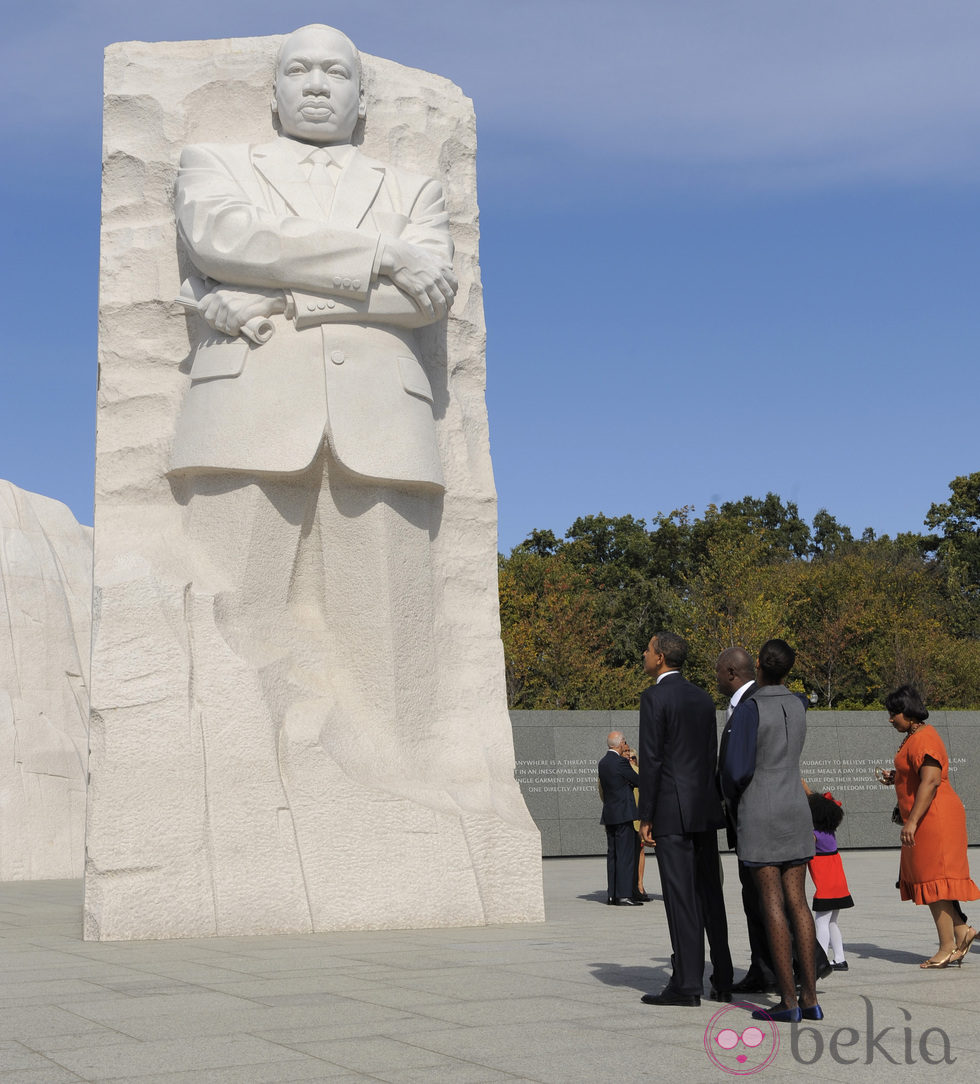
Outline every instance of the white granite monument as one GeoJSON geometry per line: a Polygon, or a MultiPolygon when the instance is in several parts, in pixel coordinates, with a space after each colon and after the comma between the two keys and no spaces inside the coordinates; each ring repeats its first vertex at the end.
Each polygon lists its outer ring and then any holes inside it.
{"type": "Polygon", "coordinates": [[[91,614],[92,530],[79,524],[64,504],[0,481],[0,881],[81,877],[84,857],[85,773],[88,738],[88,679],[91,614]]]}
{"type": "Polygon", "coordinates": [[[474,118],[469,100],[442,78],[364,55],[339,31],[315,24],[279,38],[111,46],[106,55],[100,369],[97,457],[92,726],[85,902],[85,937],[107,939],[484,924],[543,919],[539,836],[516,785],[497,611],[495,505],[484,398],[484,331],[477,251],[474,118]]]}

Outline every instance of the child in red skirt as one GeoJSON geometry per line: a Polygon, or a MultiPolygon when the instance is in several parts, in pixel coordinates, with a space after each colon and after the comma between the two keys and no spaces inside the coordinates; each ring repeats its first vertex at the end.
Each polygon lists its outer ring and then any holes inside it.
{"type": "Polygon", "coordinates": [[[835,834],[843,818],[842,805],[828,792],[822,794],[810,794],[809,801],[814,828],[816,852],[808,865],[815,887],[815,893],[812,903],[817,940],[832,962],[833,970],[844,971],[848,970],[838,923],[839,910],[855,906],[849,891],[835,834]]]}

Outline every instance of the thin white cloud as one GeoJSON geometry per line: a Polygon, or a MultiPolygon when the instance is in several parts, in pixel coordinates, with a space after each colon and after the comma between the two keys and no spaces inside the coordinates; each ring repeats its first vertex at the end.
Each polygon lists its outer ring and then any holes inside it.
{"type": "MultiPolygon", "coordinates": [[[[537,172],[543,178],[555,156],[649,164],[652,178],[696,175],[718,186],[785,187],[873,182],[970,184],[980,180],[980,5],[974,0],[608,0],[601,4],[579,0],[413,0],[361,0],[348,11],[299,0],[271,4],[254,0],[174,0],[166,5],[136,5],[120,0],[92,0],[84,4],[61,4],[14,17],[0,46],[0,66],[7,84],[4,138],[25,139],[39,130],[71,143],[94,139],[99,120],[102,48],[111,41],[241,36],[284,32],[306,21],[328,19],[349,32],[364,50],[448,75],[474,98],[481,129],[492,138],[497,153],[508,154],[508,133],[522,156],[535,142],[549,149],[537,172]],[[38,86],[53,73],[61,85],[38,86]]],[[[505,180],[509,163],[496,160],[491,175],[505,180]]]]}

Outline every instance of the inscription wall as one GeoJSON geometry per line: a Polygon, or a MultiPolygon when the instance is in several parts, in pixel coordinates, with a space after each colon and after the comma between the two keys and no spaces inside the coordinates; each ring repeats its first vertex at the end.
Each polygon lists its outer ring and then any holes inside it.
{"type": "MultiPolygon", "coordinates": [[[[596,765],[606,750],[606,734],[614,728],[623,731],[632,747],[637,744],[639,712],[511,711],[517,761],[516,776],[529,809],[541,833],[543,856],[604,855],[607,841],[599,819],[601,810],[596,765]]],[[[801,766],[804,779],[815,792],[831,791],[843,804],[845,816],[837,837],[842,848],[898,847],[898,828],[889,820],[895,803],[895,791],[876,782],[875,767],[890,768],[901,738],[888,723],[884,712],[847,712],[811,711],[808,715],[808,735],[801,766]]],[[[966,807],[970,844],[980,844],[980,782],[975,751],[980,734],[980,712],[935,712],[929,717],[945,743],[950,759],[950,780],[966,807]]],[[[718,713],[719,735],[724,723],[723,713],[718,713]]],[[[724,833],[718,835],[724,847],[724,833]]]]}

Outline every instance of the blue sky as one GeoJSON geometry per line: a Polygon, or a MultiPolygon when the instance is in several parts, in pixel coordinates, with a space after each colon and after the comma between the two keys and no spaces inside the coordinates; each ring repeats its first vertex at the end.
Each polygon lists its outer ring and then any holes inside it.
{"type": "Polygon", "coordinates": [[[0,478],[66,502],[82,522],[91,523],[96,363],[102,49],[111,42],[281,34],[314,19],[340,26],[367,52],[447,75],[474,99],[478,124],[483,273],[488,334],[488,403],[500,512],[500,547],[506,552],[537,526],[562,533],[579,514],[639,515],[776,491],[809,518],[823,506],[856,531],[917,531],[931,502],[945,499],[950,479],[977,469],[977,358],[980,353],[980,4],[964,0],[514,0],[361,0],[346,13],[341,4],[92,0],[17,6],[7,17],[0,55],[4,75],[2,281],[5,310],[0,397],[0,478]]]}

